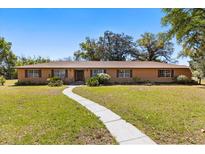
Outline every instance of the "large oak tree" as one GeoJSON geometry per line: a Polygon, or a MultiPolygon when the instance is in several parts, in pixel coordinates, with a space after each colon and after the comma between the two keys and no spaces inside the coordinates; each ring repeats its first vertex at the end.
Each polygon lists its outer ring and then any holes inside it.
{"type": "Polygon", "coordinates": [[[167,34],[165,33],[160,33],[156,34],[150,33],[146,33],[142,34],[140,39],[137,40],[137,45],[136,43],[137,49],[136,51],[131,53],[131,56],[137,59],[145,61],[158,61],[169,62],[173,62],[173,60],[171,57],[174,51],[174,46],[172,42],[167,39],[167,34]]]}
{"type": "Polygon", "coordinates": [[[191,58],[191,62],[190,63],[193,69],[199,69],[198,71],[203,73],[205,76],[205,62],[204,64],[205,58],[205,9],[203,8],[192,8],[194,9],[189,8],[175,9],[177,8],[173,9],[163,9],[165,15],[162,19],[162,24],[165,26],[169,26],[170,28],[168,33],[170,38],[175,37],[176,37],[178,43],[182,45],[183,49],[180,54],[182,56],[187,56],[191,58]]]}
{"type": "Polygon", "coordinates": [[[102,37],[101,35],[97,40],[91,39],[88,36],[85,41],[80,44],[80,46],[81,50],[76,51],[74,54],[75,59],[78,60],[94,60],[115,61],[125,61],[129,54],[135,50],[135,45],[133,42],[133,38],[130,36],[123,34],[124,33],[120,34],[114,33],[110,31],[105,31],[102,37]]]}
{"type": "Polygon", "coordinates": [[[76,60],[83,60],[94,61],[98,61],[102,59],[103,57],[101,56],[103,56],[101,52],[100,53],[100,48],[98,44],[97,40],[92,39],[88,37],[86,37],[85,41],[81,43],[80,44],[80,50],[76,51],[74,54],[75,61],[76,60]]]}

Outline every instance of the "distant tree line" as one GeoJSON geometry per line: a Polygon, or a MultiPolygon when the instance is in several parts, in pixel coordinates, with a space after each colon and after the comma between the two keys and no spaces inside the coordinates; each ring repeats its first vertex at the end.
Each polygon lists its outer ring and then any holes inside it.
{"type": "Polygon", "coordinates": [[[34,64],[43,63],[47,63],[51,61],[50,58],[44,58],[40,56],[35,57],[37,56],[30,57],[21,56],[19,56],[21,57],[17,57],[16,66],[30,65],[34,64]]]}

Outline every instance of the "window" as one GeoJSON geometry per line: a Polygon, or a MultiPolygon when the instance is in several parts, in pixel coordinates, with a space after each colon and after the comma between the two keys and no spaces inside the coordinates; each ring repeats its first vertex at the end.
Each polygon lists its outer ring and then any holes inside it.
{"type": "Polygon", "coordinates": [[[173,75],[173,70],[159,70],[158,74],[159,72],[158,76],[161,77],[172,77],[173,75]]]}
{"type": "Polygon", "coordinates": [[[53,75],[54,77],[65,78],[66,76],[66,70],[62,69],[57,69],[59,70],[55,69],[57,70],[53,70],[53,75]]]}
{"type": "Polygon", "coordinates": [[[105,70],[103,69],[93,69],[92,72],[92,76],[96,76],[96,75],[101,73],[105,73],[105,70]]]}
{"type": "Polygon", "coordinates": [[[124,69],[122,70],[118,70],[118,77],[121,78],[128,78],[132,77],[132,70],[124,69]]]}
{"type": "Polygon", "coordinates": [[[26,70],[26,77],[30,78],[41,77],[41,70],[26,70]]]}

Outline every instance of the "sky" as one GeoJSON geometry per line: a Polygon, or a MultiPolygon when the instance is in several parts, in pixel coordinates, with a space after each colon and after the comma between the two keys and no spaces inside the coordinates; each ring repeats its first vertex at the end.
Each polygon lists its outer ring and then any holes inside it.
{"type": "MultiPolygon", "coordinates": [[[[39,56],[48,57],[54,60],[61,59],[71,56],[73,56],[73,52],[79,49],[79,44],[88,36],[92,38],[97,38],[105,32],[103,31],[109,30],[116,33],[124,33],[131,36],[136,40],[145,32],[150,32],[155,33],[167,31],[169,27],[162,27],[161,23],[161,18],[164,15],[161,9],[0,9],[0,37],[3,37],[10,42],[12,42],[12,51],[18,56],[39,56]]],[[[175,51],[173,55],[173,58],[177,57],[177,53],[181,50],[181,46],[178,45],[174,39],[175,51]]],[[[187,59],[177,59],[179,64],[188,65],[187,59]]]]}

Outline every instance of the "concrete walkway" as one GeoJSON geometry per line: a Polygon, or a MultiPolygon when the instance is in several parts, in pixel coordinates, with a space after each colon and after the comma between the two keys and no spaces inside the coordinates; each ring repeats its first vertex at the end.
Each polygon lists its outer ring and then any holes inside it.
{"type": "Polygon", "coordinates": [[[72,99],[76,101],[85,107],[90,111],[100,118],[100,119],[104,124],[111,134],[116,140],[119,144],[157,144],[135,127],[121,118],[120,116],[114,113],[110,110],[92,101],[82,97],[72,92],[72,89],[78,86],[70,86],[62,92],[64,93],[64,94],[72,99]]]}

